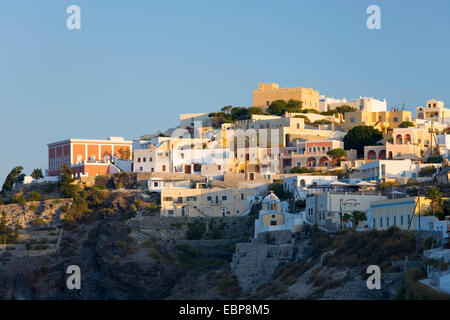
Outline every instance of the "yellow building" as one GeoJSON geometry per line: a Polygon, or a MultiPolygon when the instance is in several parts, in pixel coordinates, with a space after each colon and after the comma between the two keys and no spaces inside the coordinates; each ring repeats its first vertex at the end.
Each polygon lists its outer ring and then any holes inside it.
{"type": "Polygon", "coordinates": [[[279,88],[279,85],[275,83],[259,83],[258,89],[253,91],[253,106],[257,106],[262,107],[266,109],[270,106],[271,102],[277,100],[283,100],[288,101],[292,99],[297,100],[303,103],[302,108],[307,109],[314,109],[319,111],[319,92],[310,88],[297,87],[289,88],[279,88]]]}
{"type": "Polygon", "coordinates": [[[363,111],[349,112],[345,114],[345,122],[343,125],[346,131],[347,131],[357,126],[372,126],[384,133],[387,133],[387,128],[398,128],[401,123],[405,121],[411,121],[411,111],[404,111],[392,110],[394,111],[373,112],[363,111]]]}
{"type": "Polygon", "coordinates": [[[204,189],[198,188],[194,189],[180,188],[165,188],[161,190],[161,216],[167,216],[190,217],[200,217],[205,216],[212,217],[239,216],[250,210],[250,201],[247,201],[249,197],[254,197],[257,189],[247,188],[220,188],[204,189]]]}
{"type": "MultiPolygon", "coordinates": [[[[413,197],[393,199],[373,202],[371,203],[370,208],[367,214],[367,222],[369,228],[375,228],[378,230],[384,230],[388,229],[392,226],[395,226],[403,230],[417,230],[419,221],[418,216],[425,216],[430,209],[430,200],[422,196],[420,197],[413,197]]],[[[426,226],[421,226],[422,230],[426,226]]]]}
{"type": "Polygon", "coordinates": [[[432,99],[427,101],[426,107],[419,106],[416,110],[416,119],[427,120],[434,121],[447,126],[450,125],[450,109],[444,108],[444,102],[438,100],[432,99]]]}

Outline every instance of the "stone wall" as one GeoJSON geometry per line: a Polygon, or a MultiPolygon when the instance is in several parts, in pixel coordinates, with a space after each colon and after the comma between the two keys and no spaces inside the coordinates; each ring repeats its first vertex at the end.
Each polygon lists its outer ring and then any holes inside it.
{"type": "Polygon", "coordinates": [[[254,221],[253,217],[223,217],[219,218],[205,217],[199,218],[177,217],[143,216],[139,216],[128,221],[127,223],[133,230],[133,237],[139,242],[145,241],[152,237],[165,241],[176,240],[186,240],[186,233],[188,229],[188,224],[200,221],[205,222],[207,231],[205,232],[206,238],[213,228],[220,228],[220,235],[219,240],[229,239],[235,241],[249,241],[253,235],[254,221]]]}
{"type": "Polygon", "coordinates": [[[254,294],[261,283],[267,282],[271,281],[273,273],[280,263],[291,261],[293,259],[294,247],[292,244],[283,244],[275,245],[256,242],[250,243],[236,243],[236,250],[231,263],[231,270],[238,280],[242,291],[249,294],[254,294]]]}

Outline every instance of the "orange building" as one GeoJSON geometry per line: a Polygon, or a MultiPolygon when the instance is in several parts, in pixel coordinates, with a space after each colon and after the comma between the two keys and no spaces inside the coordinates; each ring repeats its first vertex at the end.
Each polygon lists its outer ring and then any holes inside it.
{"type": "Polygon", "coordinates": [[[92,176],[110,173],[111,167],[111,162],[115,157],[127,160],[131,160],[132,141],[126,141],[120,137],[109,137],[108,140],[78,139],[70,139],[48,144],[49,166],[48,176],[57,176],[61,171],[63,164],[67,164],[74,172],[76,176],[87,175],[92,176]]]}

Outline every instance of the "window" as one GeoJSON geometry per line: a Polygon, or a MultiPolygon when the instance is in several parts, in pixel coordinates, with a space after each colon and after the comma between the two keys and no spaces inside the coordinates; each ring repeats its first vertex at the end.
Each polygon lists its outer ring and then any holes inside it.
{"type": "Polygon", "coordinates": [[[197,201],[197,197],[193,196],[189,196],[188,198],[187,196],[187,201],[197,201]]]}
{"type": "Polygon", "coordinates": [[[245,194],[241,193],[240,198],[242,200],[244,200],[244,195],[245,194]]]}
{"type": "Polygon", "coordinates": [[[165,197],[164,196],[163,201],[171,201],[174,199],[171,197],[165,197]]]}
{"type": "Polygon", "coordinates": [[[382,227],[383,223],[383,219],[384,218],[380,217],[380,227],[382,227]]]}
{"type": "Polygon", "coordinates": [[[140,167],[140,171],[142,172],[143,171],[143,167],[140,167]]]}
{"type": "Polygon", "coordinates": [[[353,117],[350,118],[350,123],[354,123],[355,122],[355,118],[353,117]]]}
{"type": "Polygon", "coordinates": [[[393,219],[393,225],[396,226],[396,216],[394,216],[393,219]]]}
{"type": "Polygon", "coordinates": [[[403,226],[403,216],[404,215],[400,216],[400,225],[403,226]]]}
{"type": "Polygon", "coordinates": [[[212,201],[212,196],[207,196],[207,200],[210,201],[212,201]]]}
{"type": "Polygon", "coordinates": [[[158,182],[154,182],[154,187],[158,187],[158,182]]]}
{"type": "Polygon", "coordinates": [[[222,196],[222,200],[225,201],[227,201],[227,196],[222,196]]]}
{"type": "Polygon", "coordinates": [[[141,158],[138,158],[138,162],[141,162],[141,158]]]}
{"type": "Polygon", "coordinates": [[[168,214],[170,215],[174,214],[174,211],[172,210],[168,210],[168,214]]]}
{"type": "Polygon", "coordinates": [[[373,218],[373,228],[377,227],[376,226],[376,220],[377,219],[373,218]]]}
{"type": "Polygon", "coordinates": [[[146,162],[146,158],[144,156],[143,161],[144,162],[146,162]]]}
{"type": "Polygon", "coordinates": [[[386,226],[389,227],[389,217],[386,217],[386,226]]]}
{"type": "Polygon", "coordinates": [[[166,171],[166,165],[162,165],[162,171],[166,171]]]}
{"type": "Polygon", "coordinates": [[[398,118],[396,117],[394,117],[393,120],[393,122],[398,122],[398,118]]]}

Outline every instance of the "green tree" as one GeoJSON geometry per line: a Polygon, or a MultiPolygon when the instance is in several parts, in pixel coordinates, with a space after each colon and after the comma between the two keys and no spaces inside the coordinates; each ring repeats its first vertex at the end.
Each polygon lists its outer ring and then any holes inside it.
{"type": "Polygon", "coordinates": [[[327,153],[327,155],[331,157],[332,162],[333,166],[339,165],[340,161],[347,157],[347,153],[344,149],[340,148],[336,148],[336,149],[329,150],[327,153]]]}
{"type": "Polygon", "coordinates": [[[359,158],[364,156],[364,146],[370,146],[377,145],[379,141],[383,139],[382,133],[378,130],[371,126],[357,126],[348,131],[348,132],[344,138],[344,146],[345,150],[356,149],[359,158]]]}
{"type": "Polygon", "coordinates": [[[291,193],[284,190],[283,183],[273,183],[269,185],[268,190],[273,192],[280,200],[285,200],[289,199],[292,195],[291,193]]]}
{"type": "Polygon", "coordinates": [[[436,172],[436,168],[433,166],[427,166],[425,167],[420,169],[419,173],[419,177],[433,176],[436,172]]]}
{"type": "Polygon", "coordinates": [[[413,122],[409,121],[402,121],[404,122],[400,123],[399,128],[404,128],[413,127],[416,125],[413,122]]]}
{"type": "Polygon", "coordinates": [[[297,112],[301,112],[302,107],[303,103],[303,102],[297,100],[291,99],[287,102],[286,107],[286,111],[294,113],[297,112]]]}
{"type": "Polygon", "coordinates": [[[39,168],[35,168],[32,172],[31,176],[37,183],[39,179],[43,179],[44,177],[42,171],[43,170],[39,168]]]}
{"type": "Polygon", "coordinates": [[[76,198],[78,194],[77,186],[76,186],[72,183],[76,180],[73,176],[73,171],[66,165],[68,164],[63,164],[62,171],[59,177],[59,188],[62,195],[67,198],[76,198]]]}
{"type": "Polygon", "coordinates": [[[442,163],[443,161],[443,157],[440,155],[432,155],[428,157],[425,161],[425,163],[442,163]]]}
{"type": "Polygon", "coordinates": [[[2,192],[3,194],[8,191],[12,191],[13,188],[15,184],[17,184],[20,180],[24,178],[24,176],[22,173],[23,167],[21,166],[15,166],[7,176],[4,183],[2,187],[2,192]]]}
{"type": "Polygon", "coordinates": [[[442,197],[442,193],[440,192],[439,188],[432,186],[427,190],[426,194],[426,198],[430,200],[431,204],[430,202],[431,210],[432,214],[439,217],[442,213],[443,201],[442,197]]]}
{"type": "Polygon", "coordinates": [[[244,107],[236,107],[232,109],[231,110],[231,116],[233,121],[240,120],[244,120],[249,119],[250,115],[248,109],[244,107]]]}
{"type": "Polygon", "coordinates": [[[345,119],[345,113],[349,112],[353,112],[357,111],[356,109],[347,105],[341,105],[343,106],[336,107],[335,110],[337,113],[342,114],[344,119],[345,119]]]}
{"type": "Polygon", "coordinates": [[[297,173],[295,174],[304,173],[310,173],[315,172],[315,169],[311,168],[303,167],[293,167],[292,169],[291,167],[290,173],[297,173]]]}
{"type": "Polygon", "coordinates": [[[268,113],[273,115],[277,115],[281,116],[287,109],[287,105],[286,101],[282,100],[276,100],[272,102],[267,110],[268,113]]]}
{"type": "Polygon", "coordinates": [[[222,108],[221,109],[222,113],[223,112],[229,113],[233,107],[231,106],[233,105],[229,105],[225,106],[222,108]]]}
{"type": "Polygon", "coordinates": [[[248,113],[251,114],[259,115],[263,115],[265,114],[264,110],[260,107],[249,107],[248,109],[248,113]]]}

